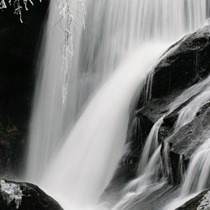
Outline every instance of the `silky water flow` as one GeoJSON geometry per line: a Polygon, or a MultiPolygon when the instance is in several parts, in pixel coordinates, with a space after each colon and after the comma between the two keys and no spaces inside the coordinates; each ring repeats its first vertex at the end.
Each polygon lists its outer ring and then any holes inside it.
{"type": "MultiPolygon", "coordinates": [[[[166,48],[171,43],[177,40],[187,33],[194,30],[205,23],[207,0],[178,0],[174,1],[166,0],[88,0],[84,3],[86,8],[85,25],[83,30],[83,18],[81,6],[77,0],[70,1],[74,15],[73,34],[73,55],[69,60],[67,73],[60,68],[63,64],[61,44],[65,38],[56,1],[51,1],[45,35],[43,51],[41,55],[40,74],[37,81],[30,135],[27,157],[26,179],[42,186],[49,194],[54,195],[63,206],[65,210],[92,209],[99,209],[97,202],[111,180],[126,149],[125,144],[131,104],[142,88],[148,75],[166,48]],[[63,99],[63,90],[65,86],[67,95],[63,99]]],[[[132,182],[136,191],[132,194],[126,195],[112,208],[121,210],[127,208],[134,197],[155,183],[155,187],[159,188],[164,184],[164,180],[157,182],[155,176],[159,162],[160,148],[156,140],[157,130],[161,124],[162,118],[154,126],[148,138],[139,167],[142,171],[137,179],[132,182]],[[151,157],[146,151],[150,151],[151,157]]],[[[176,126],[178,130],[181,124],[191,121],[186,109],[180,113],[180,119],[176,126]]],[[[128,185],[123,192],[127,194],[132,187],[128,185]]]]}

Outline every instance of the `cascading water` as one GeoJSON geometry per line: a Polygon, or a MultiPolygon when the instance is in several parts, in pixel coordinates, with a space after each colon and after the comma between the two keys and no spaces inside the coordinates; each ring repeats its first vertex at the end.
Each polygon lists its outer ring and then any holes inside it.
{"type": "Polygon", "coordinates": [[[59,153],[52,162],[52,166],[48,168],[43,180],[43,184],[53,192],[66,198],[76,205],[81,205],[94,204],[103,192],[113,176],[120,159],[123,154],[127,131],[129,116],[129,108],[133,97],[137,89],[142,89],[139,86],[145,78],[153,63],[163,52],[162,48],[158,45],[153,44],[153,53],[150,52],[151,45],[144,47],[142,45],[140,51],[135,54],[131,54],[126,62],[123,62],[96,94],[73,128],[67,136],[67,140],[59,153]],[[60,173],[63,170],[62,179],[60,173]],[[61,179],[55,183],[55,180],[61,179]]]}
{"type": "MultiPolygon", "coordinates": [[[[31,126],[30,143],[28,152],[27,179],[43,185],[52,193],[72,201],[65,209],[76,209],[72,205],[88,205],[96,203],[103,191],[109,183],[123,154],[129,115],[129,108],[136,91],[140,90],[148,71],[152,69],[153,64],[160,54],[155,51],[161,51],[162,47],[152,45],[145,47],[145,42],[167,42],[176,40],[188,32],[194,30],[205,22],[207,0],[178,0],[174,1],[166,0],[96,0],[86,0],[87,15],[85,21],[86,30],[82,30],[79,26],[75,28],[74,43],[74,54],[68,73],[68,96],[66,102],[62,104],[63,73],[60,68],[62,64],[60,44],[65,37],[60,27],[56,24],[60,18],[55,3],[51,1],[49,20],[46,34],[47,42],[42,65],[43,70],[38,81],[31,126]],[[137,47],[141,49],[137,53],[132,53],[137,47]]],[[[160,149],[157,144],[154,149],[148,150],[152,153],[150,158],[145,156],[143,165],[145,175],[151,173],[150,169],[158,164],[152,160],[158,158],[160,149]],[[147,163],[149,168],[144,168],[147,163]]],[[[151,184],[156,171],[147,179],[151,184]]],[[[81,23],[76,12],[74,22],[81,23]]],[[[157,183],[157,188],[165,183],[157,183]]],[[[72,5],[77,5],[77,0],[72,5]]],[[[142,186],[138,184],[138,190],[142,186]]]]}
{"type": "MultiPolygon", "coordinates": [[[[175,125],[174,132],[175,133],[183,126],[193,120],[196,114],[201,107],[210,100],[209,87],[210,81],[210,77],[201,82],[191,87],[186,90],[168,106],[169,111],[154,124],[148,136],[143,150],[138,169],[139,171],[139,177],[129,183],[125,188],[123,192],[124,197],[120,200],[112,210],[132,209],[131,206],[134,205],[136,199],[144,193],[150,191],[154,191],[165,184],[168,177],[171,178],[170,170],[168,165],[162,166],[162,161],[160,161],[160,147],[158,144],[158,135],[159,129],[163,121],[164,116],[171,113],[181,105],[187,101],[191,99],[187,106],[180,110],[177,122],[179,126],[175,125]],[[163,179],[159,180],[159,175],[160,173],[163,179]],[[190,109],[190,115],[188,114],[190,109]],[[191,98],[194,96],[194,99],[191,98]]],[[[189,187],[189,182],[192,184],[195,180],[191,177],[201,177],[197,176],[199,172],[199,166],[202,168],[203,164],[196,158],[197,163],[202,165],[197,166],[197,173],[192,176],[193,173],[195,173],[195,168],[193,163],[192,168],[190,174],[186,179],[187,180],[183,187],[184,189],[192,187],[191,184],[189,187]]],[[[164,163],[170,163],[168,156],[168,145],[165,140],[165,147],[163,151],[164,163]]],[[[174,206],[172,207],[167,206],[164,210],[175,210],[174,206]]],[[[182,168],[180,168],[181,176],[183,176],[182,168]]],[[[202,148],[205,148],[205,143],[200,150],[203,151],[202,148]]],[[[189,197],[189,193],[184,196],[189,197]]],[[[202,157],[205,156],[202,152],[202,157]]],[[[183,199],[183,194],[181,196],[183,199]]],[[[180,202],[177,203],[180,205],[180,202]]]]}
{"type": "Polygon", "coordinates": [[[200,146],[194,155],[189,165],[189,168],[184,178],[184,180],[180,188],[180,192],[178,196],[169,203],[171,204],[166,205],[164,209],[162,210],[173,210],[178,207],[197,194],[203,190],[209,187],[209,181],[210,173],[209,169],[210,147],[209,133],[208,132],[207,139],[202,146],[200,146]]]}

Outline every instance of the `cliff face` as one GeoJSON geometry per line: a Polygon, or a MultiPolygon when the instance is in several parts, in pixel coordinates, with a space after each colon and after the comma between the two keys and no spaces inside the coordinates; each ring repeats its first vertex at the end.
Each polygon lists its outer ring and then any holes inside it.
{"type": "Polygon", "coordinates": [[[178,173],[178,167],[181,158],[183,162],[183,170],[186,169],[190,158],[196,150],[209,136],[204,135],[209,129],[210,124],[209,109],[209,104],[208,93],[206,96],[201,96],[209,85],[208,79],[207,79],[210,74],[210,61],[209,57],[210,53],[210,26],[206,26],[191,34],[187,35],[175,44],[171,46],[154,69],[154,72],[151,91],[152,93],[151,99],[145,104],[143,101],[145,97],[143,91],[141,95],[132,120],[131,120],[128,138],[131,143],[131,152],[127,159],[131,160],[132,164],[138,161],[141,155],[141,151],[148,135],[150,130],[157,120],[164,116],[163,121],[160,127],[158,136],[158,140],[162,147],[162,152],[167,143],[169,146],[169,158],[170,163],[163,163],[170,165],[171,170],[171,174],[174,179],[169,181],[177,183],[180,181],[178,173]],[[189,122],[183,125],[178,130],[176,127],[180,112],[185,109],[192,109],[190,114],[196,116],[189,122]],[[192,108],[192,104],[199,95],[201,100],[205,97],[207,98],[199,105],[199,100],[197,100],[197,108],[195,104],[192,108]],[[174,109],[169,108],[173,105],[177,104],[174,109]],[[178,98],[180,98],[180,102],[178,104],[178,98]]]}

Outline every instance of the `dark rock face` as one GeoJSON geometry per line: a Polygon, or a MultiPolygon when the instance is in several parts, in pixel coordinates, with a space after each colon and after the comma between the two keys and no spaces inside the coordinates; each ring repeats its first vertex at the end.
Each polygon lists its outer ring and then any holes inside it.
{"type": "Polygon", "coordinates": [[[24,210],[62,210],[62,207],[52,198],[45,193],[39,188],[33,184],[25,183],[12,182],[4,180],[0,180],[0,210],[17,210],[15,209],[24,210]]]}
{"type": "Polygon", "coordinates": [[[175,210],[201,210],[205,209],[206,210],[210,209],[210,190],[206,190],[202,192],[184,204],[180,207],[175,210]]]}
{"type": "Polygon", "coordinates": [[[162,144],[162,152],[167,142],[169,148],[169,163],[164,163],[170,165],[173,182],[179,183],[180,159],[182,162],[182,170],[186,169],[191,156],[195,151],[206,139],[204,134],[210,127],[210,105],[208,101],[198,111],[195,118],[189,123],[185,125],[174,134],[174,127],[178,117],[180,110],[187,106],[199,93],[192,94],[192,96],[183,102],[171,112],[169,112],[169,105],[188,88],[197,83],[203,81],[210,75],[210,26],[206,26],[191,34],[186,36],[169,48],[167,52],[163,55],[161,60],[154,69],[151,99],[146,104],[141,100],[145,97],[143,91],[140,97],[129,131],[128,138],[131,144],[131,152],[127,158],[135,157],[137,161],[140,156],[142,148],[151,128],[158,119],[164,116],[163,122],[159,130],[158,139],[159,143],[162,144]]]}
{"type": "MultiPolygon", "coordinates": [[[[182,168],[181,170],[185,171],[188,165],[189,161],[191,157],[198,148],[204,141],[208,139],[208,135],[205,135],[206,133],[210,128],[210,104],[208,103],[207,103],[199,110],[196,117],[189,123],[180,128],[177,132],[173,133],[171,136],[167,137],[167,132],[166,130],[166,134],[161,134],[159,135],[165,135],[164,137],[169,139],[166,141],[169,145],[169,154],[172,173],[173,177],[173,181],[176,183],[180,183],[180,171],[179,164],[181,160],[182,162],[182,168]]],[[[161,128],[159,132],[160,133],[164,133],[163,128],[161,128]]],[[[164,140],[163,136],[160,139],[164,140]]]]}
{"type": "Polygon", "coordinates": [[[47,11],[49,0],[44,0],[41,4],[39,1],[34,2],[34,6],[29,8],[29,11],[23,13],[23,24],[21,24],[18,16],[14,15],[14,11],[12,7],[8,7],[5,11],[0,10],[0,69],[0,149],[0,175],[5,175],[9,169],[14,168],[17,174],[17,169],[22,163],[22,157],[25,145],[24,142],[26,138],[28,128],[33,95],[36,75],[35,68],[37,52],[40,46],[40,38],[43,31],[43,26],[44,20],[47,15],[47,11]]]}
{"type": "Polygon", "coordinates": [[[171,146],[171,152],[185,156],[184,157],[184,159],[189,159],[194,152],[197,148],[197,145],[199,145],[205,141],[207,137],[202,133],[205,132],[210,128],[209,119],[210,121],[210,104],[208,103],[197,113],[199,113],[195,119],[191,122],[181,128],[178,132],[173,135],[169,141],[169,143],[171,146]]]}
{"type": "Polygon", "coordinates": [[[210,71],[210,61],[209,57],[210,49],[210,26],[205,27],[200,29],[194,33],[186,36],[178,42],[171,47],[165,54],[165,56],[160,62],[155,69],[155,73],[153,81],[152,94],[152,98],[159,98],[168,94],[176,90],[183,89],[188,87],[209,75],[210,71]]]}

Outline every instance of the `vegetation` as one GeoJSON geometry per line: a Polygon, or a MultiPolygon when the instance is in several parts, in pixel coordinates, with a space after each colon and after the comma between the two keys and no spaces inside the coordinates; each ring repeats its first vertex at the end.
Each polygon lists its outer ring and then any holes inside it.
{"type": "MultiPolygon", "coordinates": [[[[23,7],[27,12],[28,10],[28,3],[32,5],[32,6],[34,5],[32,0],[8,0],[7,2],[4,0],[0,0],[0,9],[4,10],[5,9],[9,6],[13,6],[14,8],[14,14],[19,15],[21,24],[23,22],[22,17],[22,11],[23,7]]],[[[42,1],[40,0],[39,0],[40,2],[42,1]]]]}

